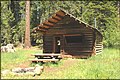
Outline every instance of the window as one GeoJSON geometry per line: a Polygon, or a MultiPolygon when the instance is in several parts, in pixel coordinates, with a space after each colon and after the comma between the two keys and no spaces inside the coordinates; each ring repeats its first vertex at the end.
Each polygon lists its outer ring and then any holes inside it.
{"type": "Polygon", "coordinates": [[[65,36],[66,42],[69,43],[82,43],[83,37],[81,36],[65,36]]]}

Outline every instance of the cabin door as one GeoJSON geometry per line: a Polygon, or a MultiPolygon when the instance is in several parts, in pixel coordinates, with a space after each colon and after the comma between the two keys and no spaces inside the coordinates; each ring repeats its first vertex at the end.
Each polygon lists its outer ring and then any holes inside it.
{"type": "Polygon", "coordinates": [[[54,37],[54,53],[60,53],[60,52],[61,48],[60,50],[61,46],[61,37],[56,37],[58,36],[54,37]]]}

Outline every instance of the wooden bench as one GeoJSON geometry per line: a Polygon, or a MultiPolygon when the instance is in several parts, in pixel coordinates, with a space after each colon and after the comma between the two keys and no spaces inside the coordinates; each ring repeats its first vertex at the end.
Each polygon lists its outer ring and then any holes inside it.
{"type": "Polygon", "coordinates": [[[35,62],[56,62],[60,60],[58,59],[30,59],[30,61],[35,62]]]}
{"type": "Polygon", "coordinates": [[[60,56],[62,54],[32,54],[32,56],[60,56]]]}

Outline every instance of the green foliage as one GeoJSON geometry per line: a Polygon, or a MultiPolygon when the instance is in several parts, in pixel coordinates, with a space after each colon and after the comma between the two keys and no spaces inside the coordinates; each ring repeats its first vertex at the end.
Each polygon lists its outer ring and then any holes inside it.
{"type": "Polygon", "coordinates": [[[1,38],[2,44],[5,44],[10,43],[11,37],[12,39],[12,27],[13,27],[15,26],[11,26],[11,24],[14,20],[14,19],[13,15],[9,6],[9,2],[7,1],[2,1],[1,4],[1,38]]]}
{"type": "MultiPolygon", "coordinates": [[[[118,1],[31,1],[31,22],[31,32],[33,28],[38,26],[41,23],[47,19],[54,13],[60,9],[64,9],[65,10],[76,17],[93,26],[94,26],[95,23],[94,20],[96,17],[97,24],[96,28],[103,34],[104,38],[103,44],[106,46],[120,46],[120,26],[118,20],[119,19],[118,16],[119,15],[118,10],[119,7],[116,5],[118,5],[118,1]]],[[[11,42],[17,45],[19,43],[24,43],[25,24],[25,1],[1,1],[2,5],[1,3],[1,37],[2,45],[6,44],[11,42]]],[[[38,35],[40,34],[33,35],[35,34],[31,33],[31,41],[39,43],[39,40],[40,42],[42,38],[38,38],[38,35]]],[[[41,34],[40,35],[41,37],[41,34]]]]}
{"type": "Polygon", "coordinates": [[[19,3],[21,2],[15,1],[1,1],[2,5],[1,6],[1,31],[2,29],[1,34],[2,39],[1,37],[2,44],[0,45],[4,45],[7,44],[11,42],[11,43],[18,44],[21,40],[21,36],[23,37],[24,32],[25,20],[23,17],[21,20],[21,12],[23,13],[23,11],[19,12],[21,11],[19,10],[22,10],[22,7],[25,7],[21,5],[20,7],[19,3]]]}

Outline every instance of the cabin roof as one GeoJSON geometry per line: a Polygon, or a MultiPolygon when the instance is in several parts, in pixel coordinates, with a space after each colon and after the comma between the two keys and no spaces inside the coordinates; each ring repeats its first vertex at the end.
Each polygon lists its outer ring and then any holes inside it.
{"type": "Polygon", "coordinates": [[[64,10],[63,11],[62,9],[58,11],[54,14],[48,19],[42,23],[37,26],[39,27],[35,27],[33,30],[33,32],[39,31],[44,32],[45,32],[50,28],[54,27],[58,22],[62,21],[65,16],[68,16],[76,21],[80,23],[82,23],[86,25],[86,27],[88,27],[94,30],[100,35],[102,36],[102,35],[99,31],[99,30],[86,23],[81,20],[78,19],[64,10]]]}

